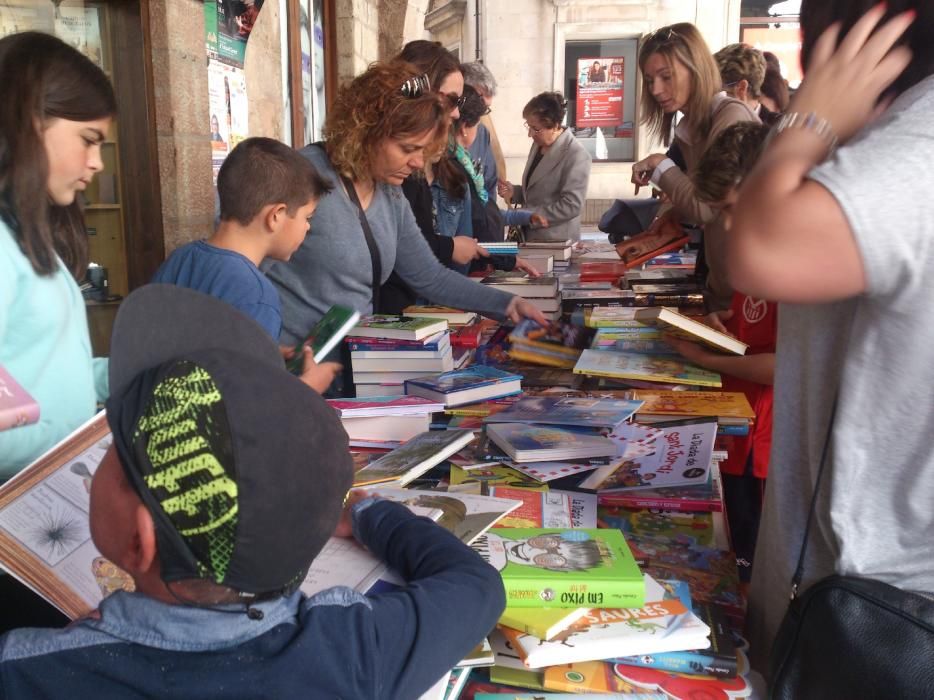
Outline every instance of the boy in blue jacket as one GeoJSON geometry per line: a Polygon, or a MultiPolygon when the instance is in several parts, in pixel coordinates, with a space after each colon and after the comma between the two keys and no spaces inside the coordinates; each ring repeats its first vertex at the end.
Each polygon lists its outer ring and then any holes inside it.
{"type": "Polygon", "coordinates": [[[194,291],[167,285],[148,285],[130,295],[120,309],[113,332],[107,416],[114,442],[93,478],[90,508],[91,535],[99,551],[133,577],[137,592],[114,592],[94,613],[63,630],[21,629],[0,637],[0,698],[110,697],[237,698],[276,697],[343,698],[415,698],[430,687],[490,632],[505,605],[500,575],[450,533],[400,505],[354,494],[347,509],[342,504],[354,476],[347,438],[335,413],[318,394],[283,369],[275,342],[228,304],[194,291]],[[330,535],[349,533],[402,574],[409,584],[395,592],[370,597],[339,586],[306,598],[297,588],[330,535]]]}

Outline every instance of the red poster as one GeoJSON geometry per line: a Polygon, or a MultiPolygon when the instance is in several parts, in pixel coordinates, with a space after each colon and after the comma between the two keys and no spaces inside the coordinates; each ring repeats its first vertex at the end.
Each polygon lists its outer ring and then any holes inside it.
{"type": "Polygon", "coordinates": [[[578,60],[578,86],[575,127],[615,127],[623,122],[623,77],[624,57],[600,57],[598,58],[583,58],[578,60]]]}

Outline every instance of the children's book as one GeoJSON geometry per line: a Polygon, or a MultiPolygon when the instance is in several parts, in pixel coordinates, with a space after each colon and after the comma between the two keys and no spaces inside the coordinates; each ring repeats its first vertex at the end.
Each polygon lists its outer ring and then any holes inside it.
{"type": "Polygon", "coordinates": [[[451,349],[451,335],[446,331],[441,331],[419,340],[389,339],[390,338],[349,336],[345,339],[352,356],[371,357],[435,357],[444,354],[451,349]]]}
{"type": "Polygon", "coordinates": [[[334,304],[318,322],[304,340],[295,346],[293,355],[286,363],[287,368],[294,374],[301,374],[303,367],[303,353],[302,349],[306,344],[312,348],[314,362],[318,363],[323,361],[331,351],[347,334],[360,318],[358,311],[334,304]]]}
{"type": "Polygon", "coordinates": [[[659,307],[639,309],[636,315],[637,320],[648,325],[656,325],[668,332],[694,342],[700,342],[709,347],[719,351],[739,355],[744,355],[748,346],[744,343],[701,322],[670,309],[659,307]]]}
{"type": "Polygon", "coordinates": [[[585,310],[584,317],[585,325],[591,328],[610,328],[621,329],[626,328],[639,329],[645,332],[646,326],[638,321],[635,316],[638,309],[630,306],[601,306],[585,310]]]}
{"type": "Polygon", "coordinates": [[[618,698],[645,700],[669,700],[668,696],[661,692],[647,692],[636,686],[623,680],[613,672],[613,665],[600,661],[556,665],[543,670],[543,684],[547,690],[565,693],[564,697],[586,697],[588,692],[598,693],[600,698],[618,698]]]}
{"type": "Polygon", "coordinates": [[[645,576],[646,601],[653,601],[637,608],[613,609],[592,609],[569,627],[549,641],[509,628],[503,628],[503,633],[528,667],[537,668],[563,663],[600,660],[616,656],[613,650],[626,648],[635,653],[651,653],[655,651],[676,651],[709,646],[709,628],[687,608],[681,600],[666,593],[664,588],[651,577],[645,576]]]}
{"type": "MultiPolygon", "coordinates": [[[[628,327],[600,327],[597,331],[590,349],[599,350],[612,350],[617,347],[619,343],[630,342],[661,342],[662,333],[658,329],[647,327],[632,328],[628,327]]],[[[669,345],[669,355],[672,352],[669,345]]]]}
{"type": "Polygon", "coordinates": [[[441,411],[444,407],[441,403],[420,397],[400,395],[377,397],[328,399],[328,403],[342,418],[382,416],[391,415],[417,415],[441,411]]]}
{"type": "Polygon", "coordinates": [[[395,481],[399,486],[404,486],[462,448],[473,439],[473,431],[428,431],[419,435],[355,473],[354,486],[362,486],[395,481]]]}
{"type": "Polygon", "coordinates": [[[543,680],[543,674],[539,671],[532,670],[524,668],[518,669],[495,665],[487,669],[491,682],[539,691],[544,691],[543,680]]]}
{"type": "Polygon", "coordinates": [[[371,487],[366,490],[380,497],[407,505],[440,510],[441,514],[436,522],[469,545],[490,528],[522,506],[522,501],[511,494],[484,496],[456,492],[428,491],[379,487],[371,487]]]}
{"type": "Polygon", "coordinates": [[[645,583],[621,532],[606,529],[505,528],[489,531],[471,546],[501,573],[506,593],[507,604],[517,607],[637,607],[644,604],[645,583]]]}
{"type": "Polygon", "coordinates": [[[448,329],[448,322],[443,319],[416,317],[377,315],[363,316],[358,323],[351,329],[350,335],[354,337],[384,338],[408,340],[420,340],[448,329]]]}
{"type": "Polygon", "coordinates": [[[636,412],[640,415],[660,415],[676,417],[703,416],[715,416],[719,419],[729,418],[740,419],[755,419],[755,414],[745,395],[741,392],[695,391],[689,392],[669,391],[634,390],[633,397],[644,402],[636,412]]]}
{"type": "Polygon", "coordinates": [[[671,700],[694,700],[698,698],[720,698],[727,700],[750,697],[752,688],[746,676],[748,672],[748,665],[743,656],[743,667],[734,678],[726,678],[709,675],[697,675],[673,673],[652,668],[644,668],[623,664],[613,664],[614,672],[623,680],[647,691],[661,691],[671,700]]]}
{"type": "Polygon", "coordinates": [[[580,474],[596,469],[598,465],[592,462],[580,461],[575,462],[567,461],[536,461],[523,464],[517,462],[511,463],[514,468],[540,482],[545,483],[556,481],[576,474],[580,474]]]}
{"type": "Polygon", "coordinates": [[[405,393],[409,395],[418,395],[444,403],[446,407],[456,406],[468,403],[511,395],[521,391],[521,376],[483,365],[475,365],[466,368],[405,381],[405,393]]]}
{"type": "Polygon", "coordinates": [[[536,608],[507,606],[499,620],[499,625],[546,640],[552,639],[589,613],[591,609],[587,607],[575,608],[536,608]]]}
{"type": "Polygon", "coordinates": [[[4,368],[0,365],[0,431],[38,422],[40,414],[40,408],[38,404],[13,378],[4,368]]]}
{"type": "Polygon", "coordinates": [[[444,696],[444,700],[458,700],[469,679],[472,669],[469,667],[455,667],[451,672],[447,689],[444,696]]]}
{"type": "Polygon", "coordinates": [[[479,347],[484,324],[480,322],[474,322],[456,329],[451,334],[451,342],[452,346],[460,348],[475,348],[479,347]]]}
{"type": "Polygon", "coordinates": [[[627,420],[642,406],[639,401],[613,399],[570,397],[556,397],[543,395],[520,399],[507,408],[483,418],[485,423],[531,423],[601,428],[602,427],[613,428],[627,420]]]}
{"type": "Polygon", "coordinates": [[[89,496],[91,480],[111,444],[111,436],[104,414],[99,413],[14,477],[0,487],[0,566],[72,619],[83,616],[98,606],[101,600],[116,590],[134,590],[133,580],[124,572],[102,556],[92,542],[89,529],[89,496]]]}
{"type": "Polygon", "coordinates": [[[677,421],[649,426],[626,424],[620,426],[609,435],[610,440],[617,442],[619,451],[624,457],[620,464],[601,469],[581,484],[582,488],[597,489],[603,492],[674,486],[703,485],[708,480],[717,428],[715,418],[693,419],[688,423],[677,421]]]}
{"type": "Polygon", "coordinates": [[[645,508],[678,511],[721,511],[723,507],[722,499],[713,484],[709,480],[705,484],[672,487],[613,490],[600,492],[598,496],[600,505],[613,505],[639,509],[645,508]]]}
{"type": "Polygon", "coordinates": [[[453,325],[463,325],[471,323],[478,317],[476,313],[443,306],[416,305],[403,308],[403,315],[407,317],[423,317],[437,320],[442,319],[453,325]]]}
{"type": "Polygon", "coordinates": [[[582,326],[559,322],[544,328],[535,322],[527,319],[518,324],[509,336],[509,340],[512,344],[509,353],[514,359],[561,368],[571,369],[583,349],[588,347],[594,334],[593,330],[582,326]]]}
{"type": "Polygon", "coordinates": [[[491,496],[519,501],[521,505],[499,520],[494,527],[501,528],[571,528],[570,502],[566,493],[543,490],[534,490],[517,487],[490,487],[491,496]]]}
{"type": "Polygon", "coordinates": [[[548,486],[520,472],[509,466],[502,465],[478,467],[468,470],[453,465],[450,470],[450,479],[451,489],[460,490],[473,489],[469,492],[479,493],[483,495],[491,495],[491,488],[498,486],[505,486],[542,491],[548,490],[548,486]]]}
{"type": "Polygon", "coordinates": [[[714,515],[720,514],[711,512],[693,512],[662,511],[646,509],[632,509],[615,506],[598,506],[598,523],[602,527],[619,529],[627,535],[639,535],[653,537],[682,537],[693,544],[709,547],[728,549],[728,544],[721,535],[715,532],[714,515]]]}
{"type": "Polygon", "coordinates": [[[672,356],[654,356],[608,351],[584,350],[573,371],[580,374],[618,379],[630,379],[646,381],[717,387],[721,386],[721,379],[718,373],[712,372],[672,356]]]}
{"type": "Polygon", "coordinates": [[[493,423],[488,425],[486,431],[489,439],[503,450],[513,461],[521,462],[578,460],[593,457],[614,457],[617,453],[617,447],[613,442],[601,435],[573,431],[551,426],[540,426],[517,423],[493,423]]]}

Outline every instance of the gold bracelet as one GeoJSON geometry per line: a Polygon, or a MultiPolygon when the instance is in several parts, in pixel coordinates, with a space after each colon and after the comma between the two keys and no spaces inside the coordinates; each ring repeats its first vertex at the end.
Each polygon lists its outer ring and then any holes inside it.
{"type": "Polygon", "coordinates": [[[782,115],[773,127],[768,137],[769,142],[779,133],[787,129],[796,128],[803,129],[813,132],[827,143],[828,147],[827,157],[832,154],[838,144],[838,140],[829,121],[812,112],[804,113],[791,112],[782,115]]]}

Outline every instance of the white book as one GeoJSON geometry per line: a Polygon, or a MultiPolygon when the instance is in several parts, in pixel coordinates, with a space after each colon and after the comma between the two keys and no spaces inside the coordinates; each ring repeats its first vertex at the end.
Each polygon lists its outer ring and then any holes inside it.
{"type": "Polygon", "coordinates": [[[434,372],[451,371],[454,366],[453,356],[450,350],[445,354],[439,357],[407,358],[368,358],[352,357],[351,362],[355,375],[364,372],[402,372],[417,371],[434,372]]]}
{"type": "Polygon", "coordinates": [[[542,426],[514,423],[493,423],[486,426],[487,436],[513,460],[519,462],[557,461],[598,457],[613,457],[617,455],[617,447],[613,442],[601,435],[565,430],[552,426],[542,426]]]}
{"type": "Polygon", "coordinates": [[[432,414],[426,413],[415,415],[390,415],[363,417],[342,417],[342,424],[351,440],[382,441],[395,441],[404,442],[429,429],[432,414]]]}

